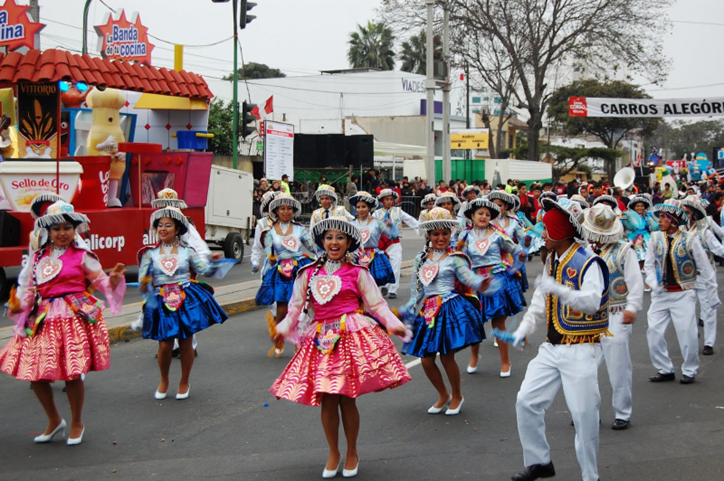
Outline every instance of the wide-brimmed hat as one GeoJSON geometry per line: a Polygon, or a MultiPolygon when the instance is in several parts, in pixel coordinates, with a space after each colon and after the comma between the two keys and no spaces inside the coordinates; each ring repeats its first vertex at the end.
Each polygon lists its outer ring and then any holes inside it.
{"type": "Polygon", "coordinates": [[[501,200],[507,204],[507,209],[512,209],[515,205],[515,196],[512,195],[500,190],[494,190],[486,196],[488,200],[501,200]]]}
{"type": "Polygon", "coordinates": [[[377,200],[373,195],[368,192],[364,191],[358,191],[357,193],[349,198],[349,201],[352,206],[356,206],[359,201],[363,201],[367,203],[370,207],[370,212],[378,208],[379,204],[377,200]]]}
{"type": "Polygon", "coordinates": [[[350,237],[351,243],[348,247],[348,252],[355,252],[362,244],[362,238],[359,229],[349,221],[346,217],[338,216],[332,216],[315,223],[312,234],[316,245],[324,250],[323,237],[325,232],[331,230],[341,231],[350,237]]]}
{"type": "Polygon", "coordinates": [[[165,188],[157,193],[157,198],[152,200],[152,207],[157,209],[165,207],[174,207],[180,209],[184,209],[188,207],[184,200],[178,198],[178,193],[173,189],[169,188],[165,188]]]}
{"type": "Polygon", "coordinates": [[[260,206],[260,210],[261,214],[266,214],[268,211],[269,203],[281,193],[281,191],[273,191],[269,190],[262,197],[260,206]]]}
{"type": "Polygon", "coordinates": [[[449,229],[454,230],[460,227],[460,223],[454,215],[449,211],[441,207],[435,207],[428,211],[426,220],[419,223],[419,229],[427,234],[430,231],[438,229],[449,229]]]}
{"type": "Polygon", "coordinates": [[[325,184],[320,184],[315,193],[315,197],[319,200],[319,198],[323,196],[327,196],[332,198],[334,203],[338,202],[338,196],[335,190],[332,186],[325,184]]]}
{"type": "Polygon", "coordinates": [[[587,201],[582,195],[578,194],[575,194],[570,197],[570,200],[578,202],[584,210],[589,208],[590,207],[588,202],[587,201]]]}
{"type": "Polygon", "coordinates": [[[584,213],[584,219],[581,225],[582,229],[583,237],[590,242],[602,245],[609,244],[622,238],[623,230],[623,225],[618,219],[618,217],[611,207],[603,202],[588,209],[584,213]]]}
{"type": "Polygon", "coordinates": [[[181,211],[181,210],[175,207],[164,207],[153,212],[151,216],[151,229],[155,230],[158,224],[162,218],[167,217],[175,220],[180,223],[179,231],[178,235],[181,236],[188,232],[189,226],[189,222],[185,215],[181,211]]]}
{"type": "Polygon", "coordinates": [[[555,201],[556,201],[558,197],[556,193],[552,191],[547,191],[549,192],[542,192],[540,196],[539,197],[539,202],[543,200],[541,199],[548,198],[555,201]]]}
{"type": "Polygon", "coordinates": [[[706,211],[703,205],[699,201],[697,197],[693,196],[690,196],[680,202],[680,206],[689,208],[696,221],[702,220],[707,217],[706,211]]]}
{"type": "Polygon", "coordinates": [[[668,199],[665,203],[654,205],[652,209],[653,214],[658,217],[661,213],[665,213],[676,220],[679,226],[684,226],[688,224],[689,220],[689,216],[681,207],[681,201],[674,199],[668,199]]]}
{"type": "Polygon", "coordinates": [[[282,205],[286,205],[291,206],[294,210],[295,214],[301,211],[301,203],[289,194],[282,192],[275,197],[269,204],[268,210],[272,217],[276,216],[275,210],[282,205]]]}
{"type": "Polygon", "coordinates": [[[653,204],[650,198],[649,198],[644,194],[635,195],[630,197],[627,206],[628,209],[633,209],[636,203],[643,203],[648,211],[652,206],[653,208],[653,204]]]}
{"type": "Polygon", "coordinates": [[[484,207],[490,210],[490,220],[497,218],[500,214],[500,210],[498,205],[487,199],[483,198],[478,198],[469,202],[465,211],[464,210],[464,214],[467,218],[471,219],[474,212],[480,208],[484,207]]]}
{"type": "Polygon", "coordinates": [[[400,197],[398,193],[392,189],[386,188],[387,189],[382,189],[377,197],[378,202],[382,202],[382,201],[384,197],[393,196],[395,201],[398,201],[400,197]]]}
{"type": "Polygon", "coordinates": [[[425,207],[427,203],[431,202],[435,202],[438,196],[434,193],[430,193],[426,195],[422,199],[421,203],[421,207],[425,207]]]}
{"type": "Polygon", "coordinates": [[[454,193],[445,192],[435,200],[435,207],[440,207],[443,202],[450,201],[453,203],[453,207],[457,206],[461,203],[459,199],[454,193]]]}
{"type": "Polygon", "coordinates": [[[545,211],[555,209],[565,214],[576,231],[577,237],[582,238],[582,231],[580,223],[583,216],[583,211],[580,205],[576,202],[569,199],[561,199],[560,201],[556,201],[546,198],[542,200],[542,205],[545,211]]]}
{"type": "Polygon", "coordinates": [[[30,207],[31,216],[35,219],[37,219],[43,215],[49,206],[56,202],[61,201],[65,201],[63,197],[55,193],[48,193],[40,193],[34,197],[31,202],[30,207]]]}
{"type": "Polygon", "coordinates": [[[70,223],[75,227],[77,232],[81,233],[88,230],[90,221],[86,215],[74,211],[74,206],[62,200],[58,200],[49,206],[43,215],[36,219],[35,224],[35,228],[49,228],[53,225],[59,224],[70,223]]]}
{"type": "Polygon", "coordinates": [[[466,197],[469,192],[474,191],[475,191],[476,195],[479,195],[481,191],[480,188],[474,185],[470,185],[461,191],[461,196],[466,197]]]}
{"type": "Polygon", "coordinates": [[[594,206],[600,203],[605,203],[615,210],[618,209],[618,203],[617,199],[612,196],[608,195],[601,195],[594,200],[593,203],[594,206]]]}

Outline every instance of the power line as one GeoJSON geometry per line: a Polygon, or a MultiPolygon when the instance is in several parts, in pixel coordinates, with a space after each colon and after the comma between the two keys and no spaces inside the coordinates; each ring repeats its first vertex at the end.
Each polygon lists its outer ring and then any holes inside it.
{"type": "Polygon", "coordinates": [[[695,21],[675,20],[673,20],[672,23],[676,23],[691,24],[700,25],[719,26],[724,26],[724,23],[705,22],[695,21]]]}
{"type": "Polygon", "coordinates": [[[652,90],[648,90],[651,92],[668,91],[685,90],[703,88],[720,86],[724,85],[724,82],[720,83],[718,83],[703,85],[683,87],[677,87],[658,89],[652,90]]]}

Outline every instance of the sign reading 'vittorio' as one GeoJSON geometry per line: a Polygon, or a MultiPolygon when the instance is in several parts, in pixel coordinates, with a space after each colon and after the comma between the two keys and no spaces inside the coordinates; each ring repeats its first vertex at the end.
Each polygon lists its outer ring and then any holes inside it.
{"type": "Polygon", "coordinates": [[[579,97],[569,97],[569,116],[574,117],[689,117],[712,116],[724,116],[724,98],[720,97],[714,98],[666,99],[626,99],[579,97]]]}

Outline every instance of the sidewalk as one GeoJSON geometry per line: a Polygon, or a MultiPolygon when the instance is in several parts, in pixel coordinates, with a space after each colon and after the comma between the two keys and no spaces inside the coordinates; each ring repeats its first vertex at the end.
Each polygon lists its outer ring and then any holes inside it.
{"type": "MultiPolygon", "coordinates": [[[[254,280],[216,288],[215,297],[217,301],[226,312],[230,316],[256,309],[255,298],[261,280],[254,280]]],[[[141,302],[124,305],[120,314],[116,315],[110,315],[105,318],[108,328],[111,343],[126,341],[134,338],[141,337],[141,331],[133,331],[129,325],[139,317],[141,310],[141,302]]],[[[12,326],[0,328],[0,345],[5,344],[5,341],[13,336],[12,326]]],[[[412,267],[414,260],[402,261],[401,276],[408,274],[412,267]]]]}

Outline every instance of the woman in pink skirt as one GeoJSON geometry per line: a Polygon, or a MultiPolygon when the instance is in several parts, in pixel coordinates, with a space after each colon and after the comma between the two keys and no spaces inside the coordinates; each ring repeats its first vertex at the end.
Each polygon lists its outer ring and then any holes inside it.
{"type": "Polygon", "coordinates": [[[321,405],[323,426],[331,454],[323,473],[323,478],[332,478],[337,474],[341,459],[338,443],[338,431],[340,412],[347,441],[347,452],[343,473],[344,478],[357,475],[359,461],[356,445],[360,419],[355,400],[359,395],[397,387],[411,380],[410,376],[388,335],[379,324],[398,337],[409,338],[410,333],[390,310],[369,271],[348,261],[348,254],[357,250],[361,244],[360,231],[345,218],[333,217],[315,224],[313,232],[315,243],[326,252],[316,261],[302,269],[296,278],[287,316],[277,327],[277,338],[284,337],[300,347],[270,391],[278,398],[284,398],[297,403],[315,406],[321,405]]]}
{"type": "Polygon", "coordinates": [[[48,230],[47,242],[31,256],[26,277],[8,302],[10,315],[16,324],[14,337],[0,352],[0,369],[20,380],[29,381],[48,418],[48,425],[43,434],[35,438],[36,443],[49,443],[56,434],[62,431],[64,436],[68,426],[57,410],[50,382],[65,381],[72,417],[67,445],[76,445],[82,442],[85,427],[81,418],[85,391],[81,376],[87,372],[104,370],[110,368],[110,352],[108,331],[102,315],[103,303],[90,294],[95,288],[104,293],[113,313],[120,312],[125,289],[124,266],[118,263],[109,276],[104,273],[98,259],[83,243],[76,240],[76,233],[87,230],[89,221],[85,215],[74,212],[73,206],[58,200],[47,208],[47,213],[36,220],[36,228],[48,230]]]}

